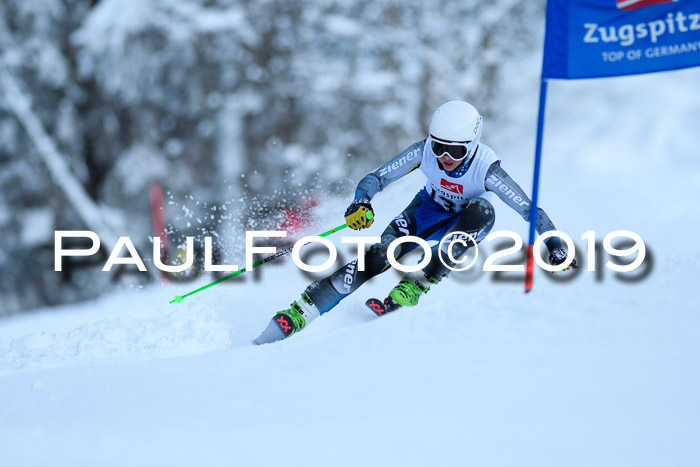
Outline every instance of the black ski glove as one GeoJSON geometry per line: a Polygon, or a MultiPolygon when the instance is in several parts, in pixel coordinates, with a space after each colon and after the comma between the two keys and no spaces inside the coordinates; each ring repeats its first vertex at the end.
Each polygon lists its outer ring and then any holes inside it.
{"type": "MultiPolygon", "coordinates": [[[[564,248],[561,247],[553,249],[550,253],[549,258],[549,263],[552,265],[558,265],[563,263],[567,258],[567,252],[564,248]]],[[[575,257],[569,266],[563,269],[562,271],[570,269],[578,269],[577,263],[575,257]]]]}
{"type": "Polygon", "coordinates": [[[359,230],[370,227],[373,224],[374,212],[368,198],[357,198],[350,204],[345,213],[345,219],[348,226],[354,230],[359,230]]]}

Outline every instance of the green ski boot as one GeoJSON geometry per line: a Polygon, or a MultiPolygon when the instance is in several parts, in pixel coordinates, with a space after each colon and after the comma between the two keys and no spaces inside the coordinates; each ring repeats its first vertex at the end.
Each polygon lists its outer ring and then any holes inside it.
{"type": "Polygon", "coordinates": [[[396,306],[413,306],[417,305],[421,295],[427,293],[430,289],[429,283],[437,283],[426,278],[424,274],[420,271],[417,273],[412,273],[405,276],[399,283],[389,294],[388,300],[390,299],[396,306]]]}
{"type": "Polygon", "coordinates": [[[307,292],[303,292],[301,300],[292,302],[289,309],[284,310],[277,312],[261,335],[252,342],[256,345],[275,342],[286,338],[303,329],[311,321],[320,316],[320,312],[309,296],[307,292]]]}

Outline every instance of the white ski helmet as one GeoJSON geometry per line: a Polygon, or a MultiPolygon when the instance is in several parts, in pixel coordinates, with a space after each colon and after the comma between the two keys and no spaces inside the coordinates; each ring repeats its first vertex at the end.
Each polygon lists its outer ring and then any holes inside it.
{"type": "Polygon", "coordinates": [[[467,157],[471,158],[474,154],[479,142],[483,125],[483,118],[473,106],[463,101],[450,101],[440,106],[433,114],[429,128],[429,132],[431,147],[436,157],[442,157],[446,152],[453,160],[461,160],[467,157]]]}

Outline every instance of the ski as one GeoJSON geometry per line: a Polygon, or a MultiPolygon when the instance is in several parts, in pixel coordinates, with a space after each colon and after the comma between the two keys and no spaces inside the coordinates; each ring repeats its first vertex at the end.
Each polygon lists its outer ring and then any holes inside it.
{"type": "Polygon", "coordinates": [[[288,337],[294,333],[294,325],[290,317],[284,313],[277,313],[271,320],[266,328],[258,338],[253,341],[253,345],[260,345],[280,341],[288,337]]]}
{"type": "Polygon", "coordinates": [[[380,316],[396,310],[401,306],[397,304],[390,299],[386,299],[383,301],[379,299],[374,298],[370,298],[364,303],[375,315],[380,316]]]}

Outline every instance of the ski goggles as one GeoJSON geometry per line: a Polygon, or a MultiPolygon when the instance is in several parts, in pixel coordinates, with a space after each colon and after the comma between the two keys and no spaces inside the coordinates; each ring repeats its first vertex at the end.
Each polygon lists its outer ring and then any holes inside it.
{"type": "Polygon", "coordinates": [[[435,156],[439,158],[446,154],[455,161],[460,161],[472,153],[476,144],[472,141],[465,141],[461,142],[447,141],[440,140],[431,135],[430,137],[431,141],[431,148],[435,156]]]}

